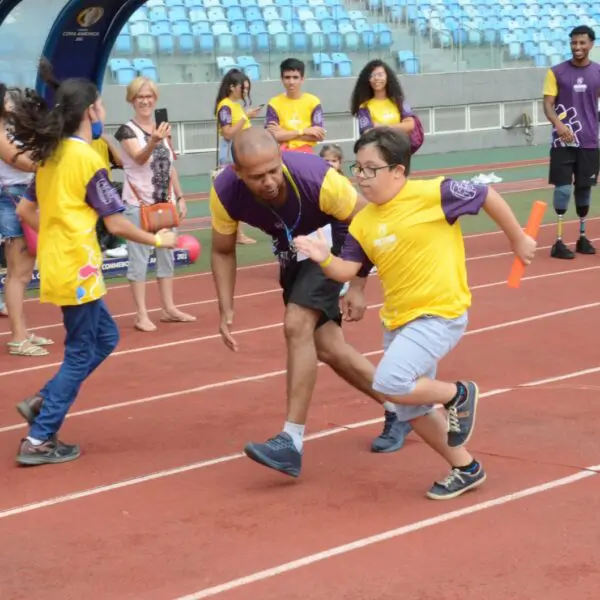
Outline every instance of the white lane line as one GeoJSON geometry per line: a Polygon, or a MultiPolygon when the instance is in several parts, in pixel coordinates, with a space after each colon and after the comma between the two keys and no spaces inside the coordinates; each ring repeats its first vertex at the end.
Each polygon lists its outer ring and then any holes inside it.
{"type": "MultiPolygon", "coordinates": [[[[230,379],[185,389],[178,391],[165,393],[128,401],[106,405],[69,413],[66,418],[89,415],[127,407],[136,406],[186,395],[203,392],[235,385],[261,381],[285,374],[286,370],[278,370],[255,375],[230,379]]],[[[579,305],[546,313],[542,313],[522,318],[467,331],[464,336],[469,336],[524,324],[592,308],[600,307],[600,302],[579,305]]],[[[25,428],[25,423],[0,427],[0,434],[25,428]]],[[[382,349],[363,353],[367,357],[383,354],[382,349]]],[[[319,362],[318,367],[324,366],[324,363],[319,362]]]]}
{"type": "MultiPolygon", "coordinates": [[[[282,291],[278,287],[234,296],[234,300],[253,298],[282,291]]],[[[471,261],[486,260],[514,255],[512,251],[507,251],[503,252],[495,253],[466,258],[467,263],[471,261]]],[[[218,303],[216,298],[179,304],[177,306],[180,308],[185,308],[218,303]]],[[[50,324],[32,327],[27,328],[30,331],[37,331],[58,328],[64,325],[60,322],[50,324]]],[[[125,318],[135,316],[137,312],[126,312],[112,315],[114,319],[125,318]]],[[[162,307],[154,308],[148,310],[149,314],[162,311],[162,307]]],[[[547,246],[541,246],[537,248],[538,251],[551,248],[551,244],[547,246]]],[[[10,331],[0,332],[0,337],[11,335],[10,331]]],[[[600,238],[590,238],[590,241],[598,241],[600,238]]]]}
{"type": "MultiPolygon", "coordinates": [[[[111,354],[108,360],[114,357],[167,348],[188,344],[218,339],[220,334],[208,335],[152,345],[118,351],[111,354]]],[[[521,281],[529,281],[553,277],[565,276],[600,269],[600,265],[578,269],[574,269],[567,271],[553,272],[523,277],[521,281]]],[[[42,370],[60,366],[63,361],[40,364],[34,366],[0,372],[0,377],[4,377],[42,370]]],[[[234,335],[246,334],[281,327],[282,323],[280,322],[242,330],[234,331],[234,335]]],[[[507,285],[505,280],[485,284],[470,286],[472,291],[507,285]]],[[[381,303],[367,305],[370,309],[382,307],[381,303]]]]}
{"type": "MultiPolygon", "coordinates": [[[[473,234],[468,234],[463,236],[464,240],[483,238],[490,236],[494,236],[504,233],[498,229],[493,231],[473,234]]],[[[274,267],[278,263],[274,261],[238,267],[238,271],[242,271],[259,269],[267,267],[274,267]]],[[[211,276],[211,271],[176,276],[176,281],[202,277],[211,276]]],[[[120,285],[109,286],[109,291],[113,290],[129,288],[129,284],[118,284],[120,285]]],[[[563,222],[564,226],[579,223],[579,219],[572,219],[563,222]]],[[[541,224],[540,229],[544,229],[550,227],[556,227],[556,223],[541,224]]],[[[586,219],[587,223],[600,219],[600,217],[591,217],[586,219]]],[[[38,298],[29,298],[24,302],[39,302],[38,298]]],[[[148,283],[156,283],[156,279],[150,279],[148,283]]]]}
{"type": "Polygon", "coordinates": [[[600,465],[593,465],[571,475],[519,490],[490,500],[477,503],[460,509],[447,512],[374,535],[366,537],[285,563],[232,580],[222,584],[200,590],[191,594],[179,597],[175,600],[201,600],[219,595],[226,592],[272,578],[329,559],[428,528],[436,526],[489,509],[497,507],[529,497],[544,493],[560,487],[567,486],[596,475],[600,470],[600,465]]]}
{"type": "MultiPolygon", "coordinates": [[[[11,508],[0,511],[0,519],[6,518],[62,504],[153,481],[233,461],[246,456],[241,452],[155,472],[147,475],[139,476],[113,483],[83,490],[32,503],[11,508]]],[[[382,422],[383,418],[377,418],[336,427],[307,436],[304,440],[309,441],[368,426],[382,422]]],[[[573,378],[593,373],[600,372],[600,366],[594,368],[577,371],[552,378],[532,381],[525,384],[529,388],[568,378],[573,378]]],[[[506,394],[523,386],[516,386],[512,388],[502,388],[481,393],[479,398],[486,398],[506,394]]]]}

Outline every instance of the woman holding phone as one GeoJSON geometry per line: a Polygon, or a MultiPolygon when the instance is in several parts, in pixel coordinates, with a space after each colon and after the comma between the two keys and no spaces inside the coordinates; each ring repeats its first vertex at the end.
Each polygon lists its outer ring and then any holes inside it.
{"type": "MultiPolygon", "coordinates": [[[[145,77],[138,77],[127,86],[126,98],[134,110],[134,117],[118,129],[114,137],[121,143],[124,175],[123,198],[128,219],[136,225],[140,225],[140,206],[163,202],[176,202],[181,220],[186,216],[186,204],[183,196],[177,171],[174,165],[175,154],[170,142],[171,126],[167,121],[156,123],[156,117],[163,119],[167,116],[164,110],[155,115],[155,109],[158,96],[158,89],[155,82],[145,77]]],[[[146,280],[148,263],[152,250],[147,246],[133,242],[127,242],[129,261],[127,276],[136,306],[135,328],[143,332],[156,331],[156,326],[150,318],[146,303],[146,280]]],[[[161,248],[156,250],[156,273],[162,307],[161,322],[193,322],[197,318],[179,310],[175,305],[173,296],[174,256],[172,250],[161,248]]]]}

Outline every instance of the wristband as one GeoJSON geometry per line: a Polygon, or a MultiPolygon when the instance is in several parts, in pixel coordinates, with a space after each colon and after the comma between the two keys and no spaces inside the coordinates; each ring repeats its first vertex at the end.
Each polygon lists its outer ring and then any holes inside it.
{"type": "Polygon", "coordinates": [[[333,255],[330,253],[328,257],[322,262],[319,263],[319,265],[323,268],[327,267],[332,261],[333,259],[333,255]]]}
{"type": "Polygon", "coordinates": [[[155,235],[155,246],[156,248],[160,248],[162,245],[162,241],[160,236],[157,232],[155,235]]]}

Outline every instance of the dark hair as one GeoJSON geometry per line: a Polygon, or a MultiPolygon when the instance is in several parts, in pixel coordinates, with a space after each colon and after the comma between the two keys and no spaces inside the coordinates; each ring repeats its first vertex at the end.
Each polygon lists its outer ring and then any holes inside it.
{"type": "Polygon", "coordinates": [[[571,38],[578,35],[587,35],[592,42],[595,41],[595,34],[594,30],[590,27],[585,25],[581,25],[576,27],[570,32],[569,37],[571,38]]]}
{"type": "Polygon", "coordinates": [[[328,153],[332,153],[335,154],[339,161],[343,161],[343,152],[341,147],[337,144],[330,144],[332,143],[323,145],[318,156],[323,157],[328,153]]]}
{"type": "Polygon", "coordinates": [[[244,73],[244,83],[248,81],[248,91],[247,95],[244,95],[243,90],[243,84],[242,87],[242,93],[243,97],[244,107],[247,107],[252,105],[251,91],[252,85],[251,79],[244,73]]]}
{"type": "Polygon", "coordinates": [[[231,92],[231,87],[236,87],[237,85],[241,85],[243,90],[243,85],[247,78],[247,76],[240,69],[234,68],[226,73],[222,79],[215,102],[214,113],[216,116],[218,106],[221,101],[229,96],[231,92]]]}
{"type": "Polygon", "coordinates": [[[14,108],[7,116],[7,120],[13,131],[14,137],[20,141],[19,155],[30,151],[32,161],[42,164],[55,152],[61,140],[73,135],[80,127],[87,109],[98,100],[99,94],[97,86],[87,79],[69,78],[61,82],[55,78],[52,67],[47,60],[41,59],[39,67],[39,76],[55,93],[55,106],[51,109],[44,99],[32,89],[16,90],[14,98],[14,108]]]}
{"type": "Polygon", "coordinates": [[[0,120],[5,119],[6,115],[7,117],[5,106],[6,97],[9,91],[7,86],[3,83],[0,83],[0,120]]]}
{"type": "Polygon", "coordinates": [[[404,95],[403,90],[397,76],[388,64],[379,59],[375,59],[368,62],[363,68],[358,76],[351,98],[350,109],[351,114],[356,117],[359,109],[362,104],[374,97],[374,92],[370,82],[371,73],[377,68],[383,68],[386,74],[386,96],[393,101],[396,105],[401,116],[404,99],[404,95]]]}
{"type": "Polygon", "coordinates": [[[358,151],[366,146],[371,145],[375,146],[381,156],[386,163],[391,166],[404,165],[406,177],[410,174],[411,152],[411,144],[409,136],[403,131],[389,127],[378,127],[370,130],[363,134],[356,142],[354,146],[354,154],[358,153],[358,151]]]}
{"type": "Polygon", "coordinates": [[[283,78],[284,73],[290,71],[298,71],[303,78],[305,74],[305,64],[301,60],[294,58],[288,58],[281,62],[280,67],[280,74],[283,78]]]}

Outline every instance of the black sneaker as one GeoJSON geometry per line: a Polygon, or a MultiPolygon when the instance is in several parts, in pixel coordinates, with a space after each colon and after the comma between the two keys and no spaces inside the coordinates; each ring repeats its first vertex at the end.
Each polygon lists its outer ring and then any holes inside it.
{"type": "Polygon", "coordinates": [[[44,399],[41,395],[37,394],[17,404],[16,409],[19,414],[31,425],[39,414],[44,399]]]}
{"type": "Polygon", "coordinates": [[[581,254],[588,255],[592,255],[596,254],[596,249],[585,235],[581,235],[576,243],[576,252],[581,254]]]}
{"type": "Polygon", "coordinates": [[[34,466],[46,464],[56,464],[71,461],[77,459],[81,453],[80,447],[76,445],[70,445],[62,443],[55,435],[52,438],[39,445],[34,445],[26,438],[22,440],[16,458],[16,462],[22,465],[34,466]]]}
{"type": "Polygon", "coordinates": [[[563,259],[574,259],[576,254],[566,246],[562,240],[557,240],[552,247],[550,255],[554,258],[563,259]]]}

